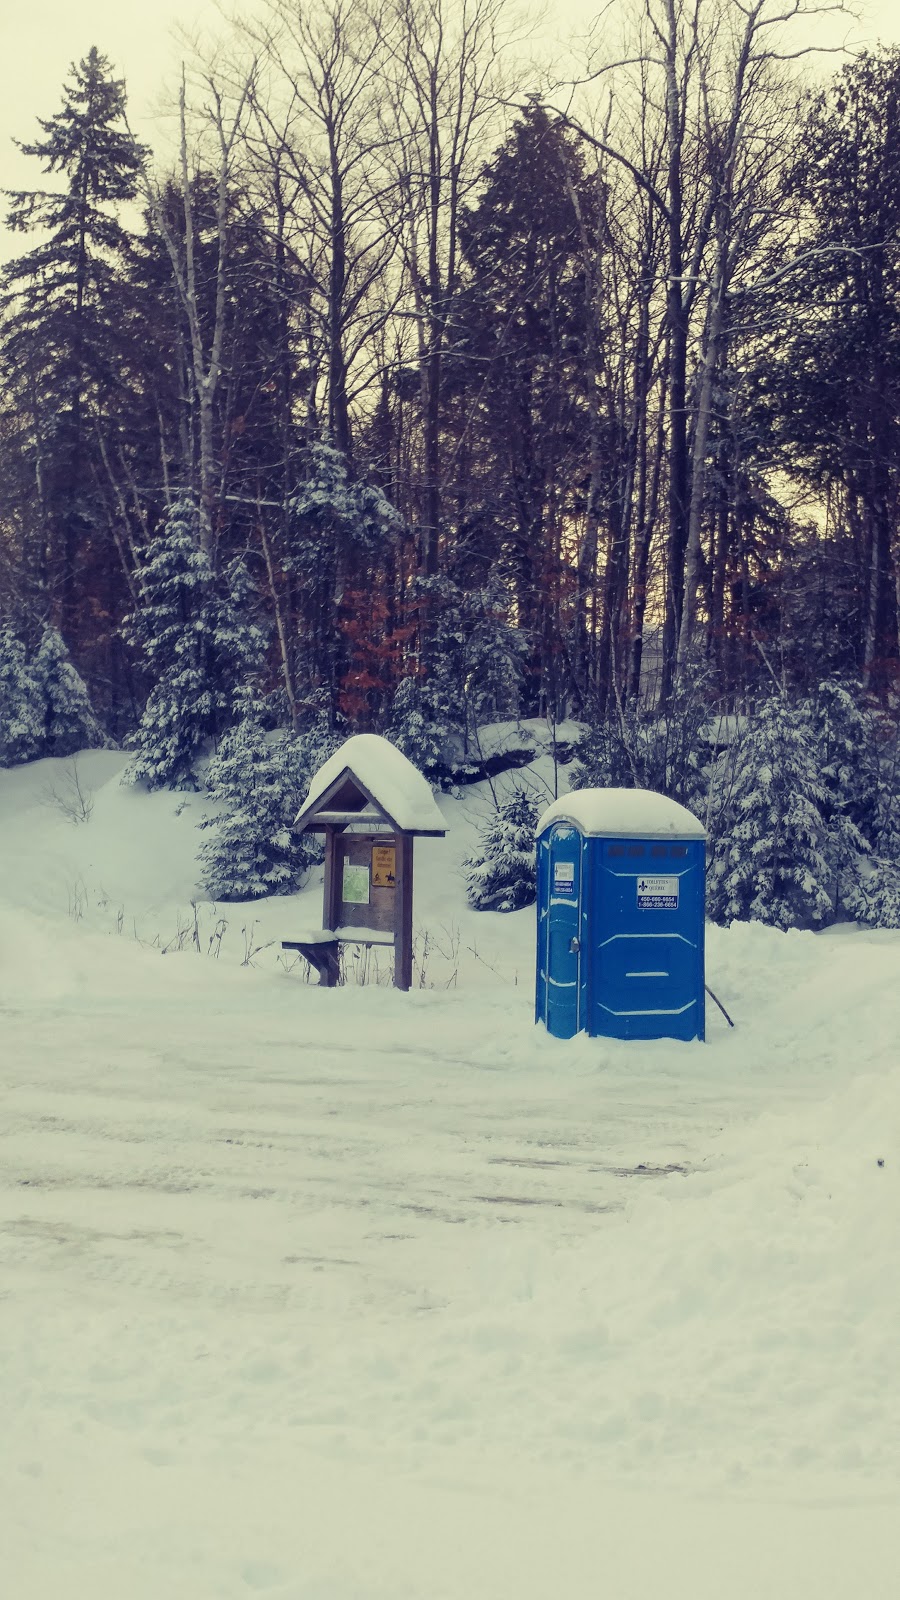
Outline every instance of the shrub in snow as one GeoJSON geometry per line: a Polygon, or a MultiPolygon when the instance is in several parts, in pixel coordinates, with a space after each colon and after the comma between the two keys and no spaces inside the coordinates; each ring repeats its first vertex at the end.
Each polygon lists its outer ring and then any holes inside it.
{"type": "Polygon", "coordinates": [[[307,789],[312,774],[331,752],[333,741],[326,743],[321,734],[294,735],[285,731],[265,732],[258,710],[250,708],[237,726],[224,736],[217,754],[210,763],[206,780],[219,814],[205,819],[199,826],[214,830],[200,850],[203,886],[211,898],[221,900],[248,900],[296,891],[311,864],[321,858],[318,845],[310,835],[296,837],[289,828],[307,789]]]}
{"type": "Polygon", "coordinates": [[[533,903],[536,898],[536,862],[535,827],[538,816],[538,805],[532,794],[518,786],[505,801],[500,802],[480,832],[478,849],[464,862],[469,905],[478,910],[514,911],[533,903]]]}
{"type": "Polygon", "coordinates": [[[0,766],[14,766],[36,758],[42,753],[43,732],[40,699],[36,682],[27,662],[25,647],[10,627],[0,624],[0,766]]]}
{"type": "Polygon", "coordinates": [[[829,799],[819,773],[819,754],[807,712],[777,696],[762,706],[748,724],[745,734],[718,763],[711,806],[707,906],[713,920],[727,923],[735,919],[754,919],[782,928],[822,926],[831,917],[829,835],[825,812],[829,799]]]}
{"type": "Polygon", "coordinates": [[[56,628],[46,627],[31,668],[38,698],[41,704],[43,725],[42,754],[50,756],[69,756],[82,749],[106,747],[109,741],[93,710],[85,683],[72,662],[63,640],[56,628]]]}
{"type": "Polygon", "coordinates": [[[241,562],[233,563],[218,583],[199,541],[199,512],[192,500],[184,498],[175,504],[159,537],[154,540],[137,575],[143,597],[141,607],[127,623],[127,636],[140,647],[145,663],[155,681],[138,728],[131,741],[136,754],[125,775],[126,781],[144,780],[150,787],[196,788],[196,761],[235,720],[240,697],[260,666],[263,644],[262,632],[247,619],[249,584],[241,562]]]}

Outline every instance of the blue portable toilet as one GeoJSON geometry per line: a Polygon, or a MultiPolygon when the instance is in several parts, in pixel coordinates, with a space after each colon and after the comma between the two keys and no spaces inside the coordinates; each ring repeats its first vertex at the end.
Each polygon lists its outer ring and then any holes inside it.
{"type": "Polygon", "coordinates": [[[575,791],[553,802],[537,825],[537,961],[536,1016],[556,1038],[570,1038],[578,1032],[625,1039],[705,1038],[704,939],[705,897],[705,828],[689,810],[665,796],[641,789],[596,788],[575,791]]]}

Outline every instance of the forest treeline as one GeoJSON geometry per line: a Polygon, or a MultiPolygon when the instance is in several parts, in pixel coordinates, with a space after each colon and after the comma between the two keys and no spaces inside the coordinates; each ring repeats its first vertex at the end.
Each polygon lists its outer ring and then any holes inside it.
{"type": "Polygon", "coordinates": [[[900,451],[900,52],[862,53],[813,89],[784,14],[814,16],[815,7],[772,0],[624,0],[602,14],[577,87],[548,89],[500,0],[271,0],[215,60],[184,72],[172,151],[154,156],[129,130],[125,85],[97,48],[71,69],[58,109],[21,148],[34,160],[34,188],[6,196],[16,248],[3,278],[0,419],[0,614],[9,652],[35,660],[48,637],[63,641],[111,738],[143,730],[138,772],[152,782],[191,782],[195,757],[239,723],[251,697],[270,729],[385,729],[432,770],[450,733],[463,738],[496,716],[574,714],[597,726],[637,705],[670,704],[692,684],[717,708],[741,710],[774,691],[803,697],[824,677],[858,681],[873,703],[890,704],[898,673],[897,536],[900,451]]]}

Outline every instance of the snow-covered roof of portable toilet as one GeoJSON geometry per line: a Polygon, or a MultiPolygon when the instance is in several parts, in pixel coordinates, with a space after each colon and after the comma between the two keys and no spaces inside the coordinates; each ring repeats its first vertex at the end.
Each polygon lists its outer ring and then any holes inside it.
{"type": "Polygon", "coordinates": [[[436,803],[427,780],[398,749],[383,737],[371,733],[350,736],[313,776],[307,796],[293,824],[295,831],[314,826],[319,817],[324,821],[338,817],[359,822],[385,820],[399,832],[444,836],[448,827],[436,803]]]}
{"type": "Polygon", "coordinates": [[[538,836],[556,822],[567,821],[587,836],[663,839],[702,839],[706,837],[705,827],[688,809],[670,798],[647,789],[610,787],[580,789],[558,798],[545,810],[535,829],[538,836]]]}

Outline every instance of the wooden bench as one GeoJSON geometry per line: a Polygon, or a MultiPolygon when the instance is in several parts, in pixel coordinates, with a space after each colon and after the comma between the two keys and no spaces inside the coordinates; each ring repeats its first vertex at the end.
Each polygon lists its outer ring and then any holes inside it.
{"type": "Polygon", "coordinates": [[[340,976],[339,955],[340,946],[344,944],[357,944],[393,947],[394,943],[393,935],[366,928],[343,927],[335,930],[317,930],[304,934],[302,938],[282,941],[282,949],[298,951],[318,974],[320,986],[333,987],[337,985],[340,976]]]}

